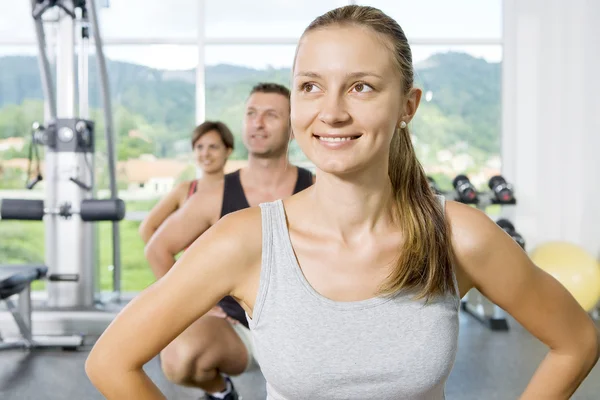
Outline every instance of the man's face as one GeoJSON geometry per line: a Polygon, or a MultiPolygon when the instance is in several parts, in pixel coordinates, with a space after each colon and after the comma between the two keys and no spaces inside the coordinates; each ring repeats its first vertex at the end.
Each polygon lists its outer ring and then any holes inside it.
{"type": "Polygon", "coordinates": [[[246,110],[243,125],[243,141],[250,154],[256,157],[265,158],[277,157],[286,152],[290,136],[289,119],[290,115],[289,108],[289,100],[283,95],[276,93],[266,93],[256,92],[251,95],[246,104],[246,110]]]}

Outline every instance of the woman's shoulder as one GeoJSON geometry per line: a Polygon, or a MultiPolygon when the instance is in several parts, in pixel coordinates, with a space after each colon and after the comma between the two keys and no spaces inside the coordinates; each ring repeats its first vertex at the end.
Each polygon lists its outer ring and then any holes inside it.
{"type": "Polygon", "coordinates": [[[238,237],[244,237],[249,234],[255,235],[260,233],[262,222],[262,215],[261,206],[254,206],[229,213],[219,219],[215,226],[219,226],[225,233],[234,235],[238,237]]]}
{"type": "Polygon", "coordinates": [[[195,186],[197,181],[195,180],[185,180],[180,182],[175,185],[172,191],[176,192],[182,195],[186,195],[190,192],[191,188],[195,186]]]}
{"type": "Polygon", "coordinates": [[[491,254],[502,252],[511,252],[514,248],[506,239],[507,235],[485,212],[474,207],[453,201],[446,201],[446,217],[450,225],[453,251],[456,263],[459,286],[469,287],[475,278],[485,271],[491,254]]]}
{"type": "Polygon", "coordinates": [[[461,248],[475,250],[481,245],[491,240],[493,240],[494,236],[502,232],[491,218],[483,211],[471,206],[454,201],[445,200],[445,211],[446,217],[449,222],[455,244],[461,248]]]}
{"type": "Polygon", "coordinates": [[[256,206],[236,211],[228,214],[218,220],[209,230],[221,240],[229,242],[232,250],[245,252],[246,256],[252,258],[252,256],[260,256],[262,245],[262,216],[261,207],[256,206]]]}

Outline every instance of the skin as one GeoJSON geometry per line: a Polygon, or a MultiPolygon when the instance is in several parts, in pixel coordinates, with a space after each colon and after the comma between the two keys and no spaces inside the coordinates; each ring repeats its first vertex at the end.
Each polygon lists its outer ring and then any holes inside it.
{"type": "MultiPolygon", "coordinates": [[[[252,206],[289,196],[293,193],[299,170],[287,162],[287,147],[290,139],[289,126],[289,100],[279,93],[253,93],[247,101],[243,125],[242,140],[249,152],[248,166],[240,171],[241,183],[248,202],[252,206]]],[[[179,384],[198,387],[210,392],[222,391],[226,384],[219,372],[234,376],[243,372],[248,362],[246,347],[230,325],[240,323],[227,316],[218,305],[196,321],[161,352],[162,368],[168,379],[179,384]]],[[[192,243],[220,219],[223,196],[223,180],[214,185],[199,187],[196,193],[187,200],[183,206],[163,223],[146,246],[145,255],[157,279],[161,279],[171,268],[175,262],[175,256],[192,243]]]]}
{"type": "MultiPolygon", "coordinates": [[[[390,140],[401,121],[409,122],[418,108],[421,92],[417,90],[406,91],[401,86],[400,74],[388,49],[377,35],[366,29],[354,27],[329,27],[306,34],[300,44],[295,66],[291,108],[294,134],[304,152],[317,166],[317,181],[312,187],[284,201],[292,244],[303,272],[310,284],[322,295],[336,301],[355,301],[373,297],[403,239],[390,214],[391,185],[388,178],[387,157],[390,140]],[[342,149],[326,148],[315,135],[360,135],[359,139],[342,149]],[[352,74],[367,72],[360,79],[352,74]]],[[[251,208],[225,217],[201,236],[161,281],[141,294],[122,311],[91,352],[86,367],[91,380],[107,398],[124,397],[131,393],[142,393],[138,398],[158,399],[164,397],[142,371],[142,366],[199,316],[206,312],[226,293],[236,297],[251,317],[259,284],[261,256],[261,218],[259,209],[251,208]],[[117,358],[117,365],[104,360],[117,358]]],[[[551,349],[523,394],[522,399],[568,399],[599,358],[597,332],[591,320],[567,291],[553,278],[535,266],[517,244],[483,213],[465,205],[447,202],[446,213],[453,231],[452,240],[456,258],[456,271],[461,296],[474,287],[516,318],[525,327],[551,349]]]]}
{"type": "MultiPolygon", "coordinates": [[[[197,189],[203,187],[208,187],[222,181],[224,176],[224,167],[230,154],[232,149],[226,147],[217,131],[210,131],[201,136],[193,145],[194,157],[197,163],[203,169],[203,174],[202,178],[198,180],[197,189]]],[[[139,233],[144,243],[148,243],[152,236],[160,226],[170,215],[183,206],[188,197],[191,181],[186,181],[179,184],[156,204],[140,225],[139,229],[139,233]]]]}

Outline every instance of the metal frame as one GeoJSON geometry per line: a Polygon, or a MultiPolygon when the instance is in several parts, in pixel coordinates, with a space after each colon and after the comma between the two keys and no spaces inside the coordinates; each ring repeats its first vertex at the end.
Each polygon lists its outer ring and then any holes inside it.
{"type": "Polygon", "coordinates": [[[0,350],[23,348],[27,349],[47,347],[60,347],[64,348],[75,349],[82,345],[84,341],[82,335],[43,336],[33,335],[31,290],[30,284],[18,294],[17,306],[14,304],[12,297],[3,300],[17,325],[20,336],[4,338],[0,335],[0,350]]]}
{"type": "MultiPolygon", "coordinates": [[[[45,34],[42,19],[34,20],[38,49],[38,54],[44,92],[48,106],[48,122],[54,121],[58,118],[72,118],[76,116],[75,91],[75,28],[77,21],[82,29],[88,23],[94,38],[99,71],[105,124],[111,199],[117,199],[116,170],[113,121],[106,64],[103,53],[95,1],[87,0],[86,5],[87,15],[80,14],[77,20],[67,15],[59,19],[56,64],[57,90],[54,94],[46,47],[45,34]]],[[[56,282],[48,283],[48,303],[49,307],[94,309],[97,304],[97,281],[95,229],[78,218],[67,220],[60,219],[55,215],[45,215],[46,264],[55,273],[77,273],[81,277],[80,282],[66,286],[56,282]]],[[[48,151],[46,155],[46,168],[47,181],[45,197],[48,207],[53,208],[65,202],[78,204],[83,200],[92,197],[93,191],[89,192],[72,184],[68,178],[68,174],[78,174],[80,170],[87,172],[81,178],[87,186],[93,188],[93,173],[87,170],[94,164],[94,154],[48,151]]],[[[79,114],[88,115],[88,72],[87,53],[89,42],[87,36],[80,41],[80,54],[78,67],[79,89],[79,114]]],[[[121,286],[120,243],[118,222],[113,222],[113,293],[117,301],[120,296],[121,286]]],[[[31,0],[32,11],[38,2],[31,0]]]]}

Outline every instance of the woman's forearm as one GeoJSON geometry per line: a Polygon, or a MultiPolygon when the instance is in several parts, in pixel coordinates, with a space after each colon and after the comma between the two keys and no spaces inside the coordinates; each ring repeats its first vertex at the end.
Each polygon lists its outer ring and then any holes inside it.
{"type": "Polygon", "coordinates": [[[113,369],[109,374],[100,372],[96,374],[88,372],[90,379],[94,385],[103,395],[107,400],[118,399],[162,400],[166,400],[166,398],[159,389],[142,370],[130,371],[116,374],[113,369]]]}
{"type": "Polygon", "coordinates": [[[586,354],[582,352],[577,355],[573,354],[563,353],[551,350],[542,362],[535,373],[526,389],[519,400],[535,400],[539,399],[552,400],[566,400],[570,398],[590,372],[598,359],[597,349],[586,354]]]}

